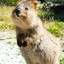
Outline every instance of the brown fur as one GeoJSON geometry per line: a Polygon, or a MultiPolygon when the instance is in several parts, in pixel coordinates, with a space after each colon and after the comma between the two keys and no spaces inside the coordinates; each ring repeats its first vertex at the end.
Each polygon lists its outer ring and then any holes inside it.
{"type": "Polygon", "coordinates": [[[15,8],[12,13],[12,18],[14,23],[16,27],[17,39],[17,43],[20,48],[22,55],[25,57],[27,64],[60,64],[59,61],[60,51],[60,47],[59,42],[56,37],[55,37],[46,30],[42,24],[42,22],[37,15],[36,10],[37,4],[35,4],[35,0],[34,1],[30,0],[32,1],[26,1],[20,2],[17,6],[19,5],[22,11],[20,13],[18,18],[15,13],[15,8]],[[24,7],[28,7],[28,10],[23,9],[24,7]]]}

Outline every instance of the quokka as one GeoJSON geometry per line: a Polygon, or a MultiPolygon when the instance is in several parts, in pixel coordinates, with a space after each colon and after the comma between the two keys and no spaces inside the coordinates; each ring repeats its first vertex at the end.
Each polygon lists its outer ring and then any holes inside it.
{"type": "Polygon", "coordinates": [[[28,1],[23,1],[17,4],[16,8],[14,9],[12,13],[12,17],[14,24],[16,28],[17,43],[17,44],[19,47],[21,51],[21,52],[25,59],[27,63],[28,64],[60,64],[59,58],[60,56],[60,46],[59,42],[56,37],[55,37],[46,30],[43,25],[41,20],[40,19],[37,15],[37,0],[26,0],[28,1]]]}

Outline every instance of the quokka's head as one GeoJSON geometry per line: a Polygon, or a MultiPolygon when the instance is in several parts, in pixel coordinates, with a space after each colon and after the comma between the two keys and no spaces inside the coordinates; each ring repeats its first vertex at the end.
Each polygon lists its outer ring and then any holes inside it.
{"type": "Polygon", "coordinates": [[[15,25],[21,28],[27,29],[33,27],[36,23],[37,16],[36,12],[37,6],[37,0],[26,0],[28,1],[23,1],[17,4],[16,8],[13,10],[12,14],[12,18],[15,25]]]}

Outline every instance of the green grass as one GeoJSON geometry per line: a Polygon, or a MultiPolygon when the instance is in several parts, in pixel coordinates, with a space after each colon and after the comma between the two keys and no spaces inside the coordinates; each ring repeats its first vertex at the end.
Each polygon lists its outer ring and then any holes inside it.
{"type": "Polygon", "coordinates": [[[56,20],[52,22],[45,22],[44,26],[48,29],[48,31],[55,35],[55,36],[60,37],[64,36],[64,22],[61,22],[56,20]]]}
{"type": "Polygon", "coordinates": [[[12,24],[11,14],[14,7],[4,5],[0,5],[0,30],[3,29],[13,29],[13,22],[12,24]]]}
{"type": "Polygon", "coordinates": [[[63,64],[64,64],[64,58],[63,58],[60,63],[63,64]]]}
{"type": "Polygon", "coordinates": [[[41,8],[43,7],[44,3],[41,4],[41,3],[39,7],[40,9],[38,9],[38,15],[42,19],[45,20],[45,23],[44,23],[45,28],[50,32],[56,36],[58,37],[63,37],[64,36],[64,21],[63,20],[61,20],[64,16],[63,16],[64,15],[59,13],[55,15],[53,14],[54,12],[47,12],[41,8]],[[58,18],[55,17],[58,17],[58,18]],[[60,15],[59,14],[60,14],[60,15]],[[59,19],[58,19],[59,18],[59,19]],[[55,19],[55,20],[54,20],[55,19]],[[47,22],[46,22],[47,21],[47,22]]]}

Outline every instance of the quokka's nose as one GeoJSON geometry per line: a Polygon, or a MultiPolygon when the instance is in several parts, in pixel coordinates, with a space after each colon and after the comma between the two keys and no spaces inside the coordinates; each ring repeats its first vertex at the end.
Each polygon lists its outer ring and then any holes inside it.
{"type": "Polygon", "coordinates": [[[21,9],[17,7],[15,10],[16,15],[19,16],[21,9]]]}

